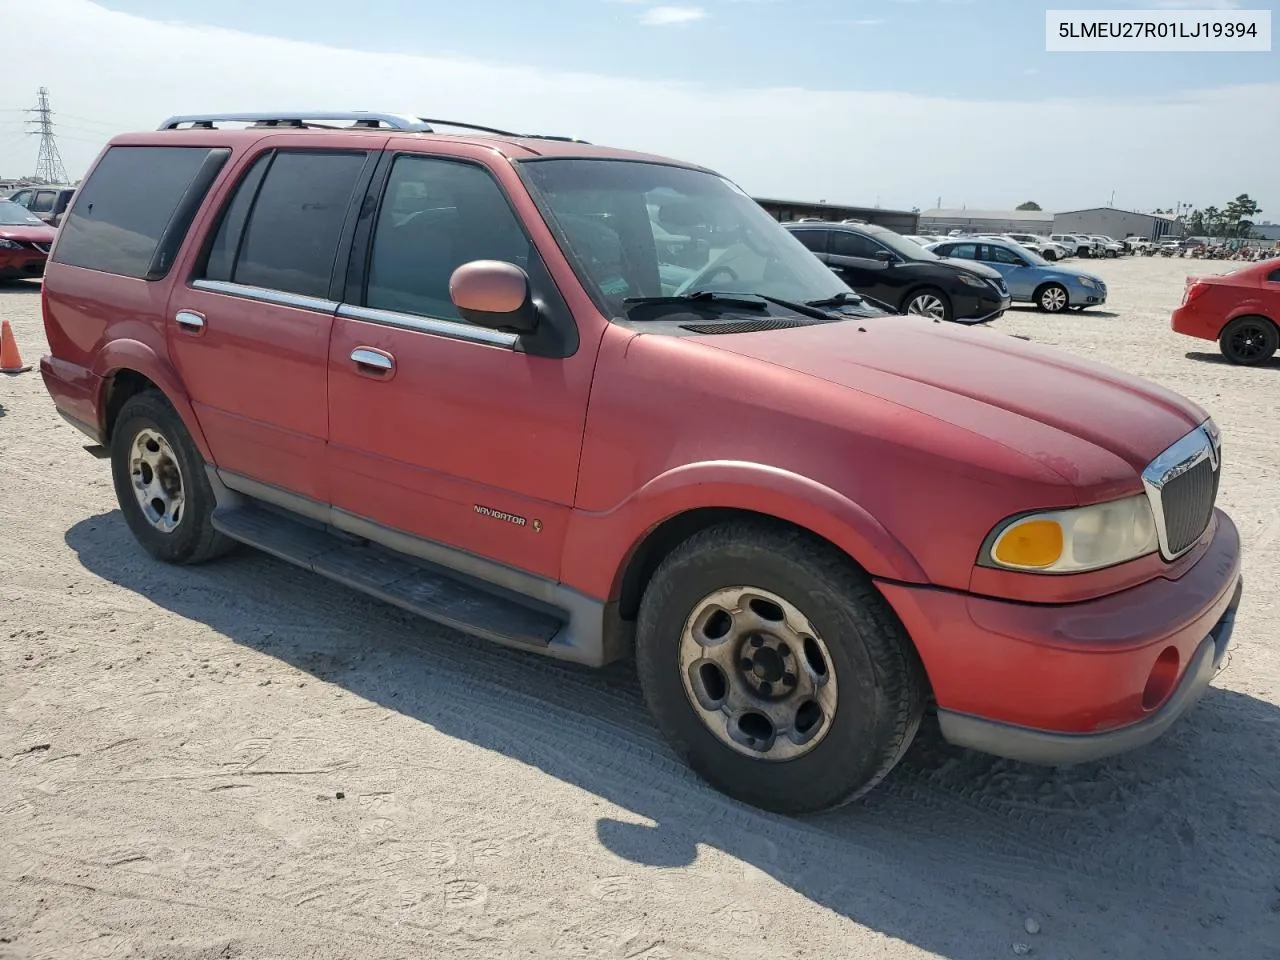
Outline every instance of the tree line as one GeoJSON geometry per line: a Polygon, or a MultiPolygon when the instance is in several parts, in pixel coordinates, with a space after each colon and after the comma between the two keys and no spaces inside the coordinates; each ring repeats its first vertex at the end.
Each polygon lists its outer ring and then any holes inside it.
{"type": "MultiPolygon", "coordinates": [[[[1242,193],[1221,208],[1212,205],[1201,209],[1195,209],[1185,216],[1184,224],[1189,234],[1216,237],[1247,239],[1251,237],[1255,217],[1262,212],[1258,204],[1246,194],[1242,193]]],[[[1156,210],[1156,213],[1173,213],[1173,211],[1156,210]]]]}

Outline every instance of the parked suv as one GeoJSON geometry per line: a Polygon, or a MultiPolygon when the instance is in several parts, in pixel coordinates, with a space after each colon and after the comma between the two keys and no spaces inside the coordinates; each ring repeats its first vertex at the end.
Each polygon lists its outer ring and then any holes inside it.
{"type": "Polygon", "coordinates": [[[1199,697],[1223,659],[1242,589],[1237,527],[1214,506],[1223,446],[1207,411],[1154,384],[1031,342],[918,317],[872,315],[854,292],[732,182],[698,166],[561,139],[476,130],[442,134],[438,122],[363,113],[174,118],[155,132],[116,137],[96,161],[52,249],[42,300],[50,351],[40,369],[58,411],[108,452],[122,518],[146,551],[171,564],[199,563],[244,543],[459,630],[529,652],[596,666],[634,654],[643,694],[672,746],[715,786],[748,803],[788,813],[833,807],[869,790],[898,763],[928,709],[949,741],[1017,759],[1064,764],[1133,748],[1160,735],[1199,697]],[[673,237],[707,238],[706,258],[691,275],[664,276],[655,224],[673,237]]]}
{"type": "Polygon", "coordinates": [[[851,288],[902,313],[964,323],[984,323],[1000,317],[1010,306],[1010,295],[1000,274],[984,265],[951,263],[889,229],[875,225],[840,223],[796,223],[783,225],[851,288]]]}
{"type": "Polygon", "coordinates": [[[77,189],[72,186],[57,186],[52,185],[23,188],[10,195],[10,200],[28,209],[45,223],[56,228],[61,222],[77,189]]]}
{"type": "Polygon", "coordinates": [[[1084,236],[1065,234],[1052,234],[1050,239],[1055,242],[1064,245],[1072,256],[1090,257],[1094,255],[1095,246],[1093,241],[1084,236]]]}

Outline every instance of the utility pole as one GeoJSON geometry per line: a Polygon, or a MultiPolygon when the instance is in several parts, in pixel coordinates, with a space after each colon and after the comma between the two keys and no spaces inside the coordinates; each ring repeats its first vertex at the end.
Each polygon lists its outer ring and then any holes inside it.
{"type": "Polygon", "coordinates": [[[35,174],[36,178],[51,183],[64,183],[67,179],[67,174],[58,150],[54,129],[53,112],[50,106],[48,89],[42,86],[38,91],[37,106],[24,112],[35,114],[35,119],[26,121],[29,135],[37,135],[41,138],[35,174]]]}

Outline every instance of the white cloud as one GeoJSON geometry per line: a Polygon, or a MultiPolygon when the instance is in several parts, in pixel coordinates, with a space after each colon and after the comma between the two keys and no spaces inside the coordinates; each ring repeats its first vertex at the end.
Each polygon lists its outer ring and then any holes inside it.
{"type": "Polygon", "coordinates": [[[879,25],[885,22],[883,19],[854,19],[836,22],[851,26],[858,26],[858,27],[879,25]]]}
{"type": "Polygon", "coordinates": [[[683,24],[705,19],[708,15],[705,9],[698,7],[676,6],[658,6],[647,9],[640,17],[639,22],[645,25],[656,26],[661,26],[683,24]]]}
{"type": "MultiPolygon", "coordinates": [[[[59,38],[57,57],[35,44],[9,44],[5,74],[36,77],[50,88],[63,125],[62,153],[73,176],[84,172],[103,142],[90,133],[150,129],[174,113],[318,109],[377,109],[445,116],[506,128],[580,136],[591,141],[678,157],[717,169],[757,195],[853,202],[881,201],[887,207],[931,207],[939,194],[950,204],[999,207],[1031,195],[1047,209],[1073,209],[1104,201],[1115,190],[1138,208],[1168,207],[1180,200],[1221,206],[1227,198],[1248,190],[1272,218],[1280,211],[1280,185],[1274,174],[1276,144],[1280,143],[1280,82],[1178,93],[1175,84],[1195,83],[1194,73],[1169,79],[1170,94],[1160,97],[1062,97],[1035,102],[992,102],[894,93],[767,87],[744,89],[545,70],[485,60],[356,51],[194,26],[150,21],[105,9],[90,0],[41,0],[41,30],[59,38]],[[1076,150],[1046,147],[1063,130],[1088,140],[1087,163],[1076,150]],[[1216,136],[1188,136],[1208,129],[1216,136]]],[[[20,165],[11,153],[0,156],[0,172],[9,177],[32,170],[35,158],[34,140],[20,165]]]]}

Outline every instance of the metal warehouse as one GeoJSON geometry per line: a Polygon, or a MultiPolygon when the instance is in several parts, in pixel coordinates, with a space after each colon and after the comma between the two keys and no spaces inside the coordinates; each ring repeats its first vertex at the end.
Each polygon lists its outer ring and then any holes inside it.
{"type": "Polygon", "coordinates": [[[1182,222],[1169,215],[1149,214],[1104,207],[1057,213],[1053,218],[1054,233],[1062,233],[1110,236],[1115,239],[1122,239],[1131,236],[1154,240],[1164,237],[1181,237],[1187,234],[1182,222]]]}
{"type": "Polygon", "coordinates": [[[787,222],[805,219],[818,219],[830,221],[853,219],[883,226],[902,234],[916,234],[919,218],[917,212],[886,209],[877,207],[873,208],[816,202],[755,198],[756,202],[778,221],[787,222]]]}
{"type": "Polygon", "coordinates": [[[919,229],[927,233],[947,233],[953,230],[969,233],[1026,233],[1046,236],[1051,233],[1054,223],[1054,214],[1044,211],[961,209],[930,209],[919,215],[919,229]]]}

